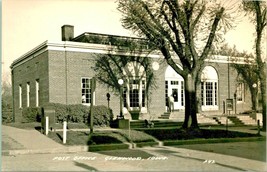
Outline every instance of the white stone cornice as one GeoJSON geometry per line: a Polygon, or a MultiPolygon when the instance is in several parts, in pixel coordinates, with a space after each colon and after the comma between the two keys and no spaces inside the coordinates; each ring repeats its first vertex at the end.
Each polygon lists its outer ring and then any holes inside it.
{"type": "MultiPolygon", "coordinates": [[[[155,51],[151,52],[148,50],[143,50],[141,53],[129,52],[126,47],[125,49],[121,49],[115,46],[109,45],[86,43],[67,41],[60,41],[56,42],[46,41],[34,48],[17,59],[11,64],[11,69],[15,68],[15,67],[20,65],[49,50],[55,51],[82,52],[88,53],[107,54],[119,55],[128,56],[138,56],[142,57],[159,58],[164,58],[160,52],[159,51],[155,51]]],[[[233,57],[217,55],[212,55],[205,60],[206,62],[223,63],[232,63],[247,64],[246,59],[243,57],[233,57]]],[[[175,53],[171,53],[174,59],[179,59],[178,57],[175,53]]]]}

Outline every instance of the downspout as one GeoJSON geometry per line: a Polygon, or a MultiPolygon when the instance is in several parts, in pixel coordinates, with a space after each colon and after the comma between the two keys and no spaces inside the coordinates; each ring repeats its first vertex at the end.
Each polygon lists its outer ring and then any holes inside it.
{"type": "Polygon", "coordinates": [[[12,102],[13,106],[12,104],[13,110],[12,109],[13,118],[13,122],[15,122],[15,105],[14,90],[15,90],[14,87],[14,72],[12,67],[11,65],[11,70],[12,84],[12,102]]]}
{"type": "Polygon", "coordinates": [[[67,56],[66,45],[66,41],[64,44],[64,51],[65,65],[65,102],[67,106],[68,104],[68,69],[67,56]]]}

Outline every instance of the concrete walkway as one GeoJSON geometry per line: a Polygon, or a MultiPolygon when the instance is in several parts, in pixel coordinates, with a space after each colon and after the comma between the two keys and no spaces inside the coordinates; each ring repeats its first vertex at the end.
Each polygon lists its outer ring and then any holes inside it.
{"type": "MultiPolygon", "coordinates": [[[[237,157],[208,152],[199,151],[167,146],[157,147],[146,147],[139,150],[145,151],[155,157],[167,156],[168,160],[165,165],[156,161],[139,161],[137,165],[135,161],[129,161],[122,163],[122,161],[106,161],[107,156],[97,153],[87,152],[88,148],[87,146],[66,146],[58,143],[50,139],[36,130],[26,130],[2,125],[2,152],[4,163],[6,169],[13,167],[14,160],[11,155],[15,155],[18,161],[25,163],[27,167],[33,164],[34,159],[41,156],[57,156],[65,153],[66,156],[82,155],[86,156],[90,155],[90,156],[94,155],[104,160],[95,161],[91,164],[86,164],[101,170],[111,170],[103,167],[110,167],[110,162],[115,166],[121,167],[117,171],[138,169],[142,171],[147,171],[147,169],[153,170],[172,171],[177,168],[177,163],[180,163],[180,171],[187,171],[192,168],[198,171],[210,171],[213,169],[236,171],[263,171],[267,170],[265,162],[258,161],[237,157]],[[103,162],[108,163],[103,166],[103,162]],[[28,159],[32,158],[32,160],[28,159]]],[[[123,155],[129,150],[120,150],[123,151],[123,155]]],[[[138,149],[133,149],[133,151],[138,151],[138,149]]],[[[62,165],[57,168],[61,169],[62,165]]],[[[132,157],[132,154],[128,155],[132,157]]],[[[40,165],[40,162],[36,163],[40,165]]],[[[61,164],[58,161],[57,164],[61,164]]]]}
{"type": "Polygon", "coordinates": [[[2,154],[5,155],[24,154],[45,153],[65,153],[72,152],[87,151],[89,147],[85,146],[65,146],[54,141],[36,130],[26,130],[8,126],[2,125],[2,154]]]}

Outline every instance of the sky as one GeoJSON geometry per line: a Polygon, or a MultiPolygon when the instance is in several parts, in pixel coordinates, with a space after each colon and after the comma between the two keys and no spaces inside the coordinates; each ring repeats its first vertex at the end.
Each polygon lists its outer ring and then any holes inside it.
{"type": "MultiPolygon", "coordinates": [[[[74,26],[74,35],[75,37],[85,32],[92,32],[109,34],[127,36],[135,36],[129,31],[123,28],[120,21],[121,15],[117,8],[116,0],[2,0],[2,80],[10,79],[10,66],[13,61],[40,44],[47,40],[52,41],[61,41],[61,26],[68,24],[74,26]]],[[[247,19],[242,19],[235,29],[232,30],[225,35],[226,41],[231,45],[235,45],[239,51],[245,50],[249,52],[253,52],[254,39],[253,34],[256,27],[247,19]]]]}

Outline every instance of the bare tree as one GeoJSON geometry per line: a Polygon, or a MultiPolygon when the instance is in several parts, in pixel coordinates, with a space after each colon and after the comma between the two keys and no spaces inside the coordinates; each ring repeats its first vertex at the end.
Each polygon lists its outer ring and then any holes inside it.
{"type": "Polygon", "coordinates": [[[267,9],[266,2],[264,1],[258,1],[254,0],[256,1],[243,1],[243,9],[248,13],[246,14],[252,15],[251,19],[255,24],[256,35],[255,42],[256,63],[257,65],[257,74],[259,78],[260,82],[260,86],[262,105],[263,124],[263,128],[266,132],[266,65],[265,61],[266,59],[262,57],[262,49],[261,45],[262,41],[262,38],[264,34],[264,29],[266,26],[267,9]]]}
{"type": "Polygon", "coordinates": [[[257,74],[257,70],[258,70],[256,63],[255,58],[253,54],[249,54],[246,52],[239,52],[236,48],[235,46],[231,48],[228,44],[224,44],[221,48],[216,51],[216,54],[218,54],[231,57],[231,67],[235,69],[238,72],[237,81],[241,81],[247,85],[245,86],[248,86],[251,96],[252,106],[252,110],[256,111],[258,106],[258,84],[259,78],[257,74]]]}
{"type": "MultiPolygon", "coordinates": [[[[101,83],[112,89],[113,92],[120,94],[121,86],[118,82],[119,79],[123,79],[124,83],[124,91],[128,92],[132,91],[130,87],[132,82],[136,82],[134,83],[139,86],[134,90],[139,92],[137,94],[143,94],[139,91],[141,87],[144,87],[143,90],[145,93],[143,99],[149,101],[149,97],[152,88],[155,88],[154,78],[154,74],[152,68],[151,59],[145,56],[149,55],[149,51],[143,51],[141,46],[137,44],[139,43],[123,44],[121,45],[118,40],[115,41],[115,45],[111,48],[110,53],[104,54],[96,54],[94,70],[95,70],[97,80],[101,83]],[[124,52],[121,54],[115,54],[111,52],[119,52],[124,52]]],[[[126,93],[125,101],[127,110],[130,110],[130,95],[126,93]]],[[[139,102],[131,102],[137,104],[140,110],[141,109],[143,100],[139,100],[139,102]]]]}
{"type": "Polygon", "coordinates": [[[196,117],[197,107],[196,87],[200,77],[199,74],[203,67],[204,61],[208,56],[213,43],[220,40],[220,36],[228,29],[231,27],[231,17],[227,15],[225,8],[220,4],[209,1],[185,0],[132,0],[118,0],[118,10],[123,14],[122,23],[125,28],[131,30],[138,35],[142,37],[146,37],[150,42],[154,44],[164,57],[167,63],[179,74],[183,77],[185,85],[185,118],[182,128],[188,128],[189,117],[192,119],[191,128],[198,128],[197,115],[196,117]],[[175,57],[179,57],[182,67],[182,69],[178,67],[174,59],[175,57]]]}
{"type": "Polygon", "coordinates": [[[2,83],[2,88],[1,92],[2,90],[1,96],[2,94],[2,121],[5,122],[11,122],[12,120],[12,110],[13,106],[12,95],[12,87],[11,83],[7,80],[3,80],[2,83]]]}

